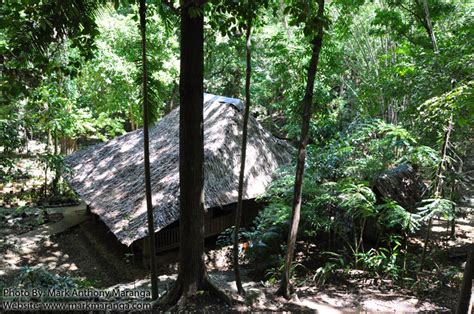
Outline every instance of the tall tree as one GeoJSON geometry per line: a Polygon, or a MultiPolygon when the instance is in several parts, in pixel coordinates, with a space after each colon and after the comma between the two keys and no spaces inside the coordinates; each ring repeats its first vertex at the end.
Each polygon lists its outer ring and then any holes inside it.
{"type": "MultiPolygon", "coordinates": [[[[306,154],[306,149],[309,139],[309,127],[312,114],[313,98],[313,93],[320,52],[322,47],[324,27],[323,21],[325,0],[317,0],[318,5],[317,14],[313,22],[317,24],[316,33],[312,35],[312,53],[308,69],[305,93],[302,103],[303,109],[303,118],[301,128],[301,132],[298,150],[296,173],[295,177],[291,224],[287,242],[287,250],[285,260],[285,267],[282,276],[280,287],[277,293],[287,298],[290,298],[291,292],[291,285],[290,280],[292,263],[300,217],[303,183],[304,170],[306,154]]],[[[307,21],[305,32],[310,33],[307,29],[309,24],[314,24],[307,21]]],[[[299,10],[294,10],[300,12],[299,10]]]]}
{"type": "Polygon", "coordinates": [[[470,302],[471,298],[474,267],[474,245],[471,245],[468,250],[468,255],[464,271],[462,284],[461,287],[461,291],[459,299],[457,304],[456,313],[458,314],[465,313],[469,313],[469,308],[473,309],[472,308],[472,302],[470,302]]]}
{"type": "Polygon", "coordinates": [[[180,100],[180,161],[179,165],[180,189],[180,269],[177,284],[180,288],[183,295],[192,295],[204,286],[206,275],[204,260],[204,192],[203,187],[204,181],[203,160],[204,162],[203,107],[203,47],[204,39],[203,35],[204,15],[202,8],[194,6],[192,1],[186,1],[181,10],[180,71],[180,84],[179,88],[180,100]]]}
{"type": "Polygon", "coordinates": [[[251,43],[252,21],[250,17],[247,22],[246,33],[246,69],[245,92],[245,103],[243,124],[241,153],[239,178],[238,187],[238,197],[233,238],[233,264],[237,288],[239,294],[244,294],[240,272],[238,257],[239,250],[238,245],[239,240],[238,237],[241,221],[243,198],[243,193],[245,170],[246,154],[246,150],[248,134],[248,125],[250,106],[250,91],[251,69],[251,43]]]}
{"type": "Polygon", "coordinates": [[[146,54],[146,7],[145,0],[140,0],[140,5],[139,10],[140,20],[142,55],[142,82],[143,104],[143,119],[144,125],[143,129],[144,145],[144,166],[145,188],[147,212],[148,228],[150,259],[152,298],[157,300],[158,296],[158,292],[156,266],[156,254],[153,210],[150,171],[149,136],[149,120],[148,85],[147,59],[146,54]]]}
{"type": "Polygon", "coordinates": [[[251,97],[250,90],[252,69],[251,62],[251,40],[252,34],[255,24],[259,24],[258,14],[260,9],[268,6],[268,0],[252,1],[248,0],[242,1],[237,1],[230,0],[226,1],[214,1],[212,16],[210,20],[210,24],[212,28],[217,29],[224,35],[229,37],[236,36],[240,37],[245,31],[246,53],[245,101],[244,114],[244,118],[242,122],[242,141],[240,161],[240,168],[238,186],[238,198],[235,219],[233,237],[233,265],[238,293],[242,295],[245,294],[242,284],[238,259],[239,251],[239,232],[241,221],[243,202],[243,195],[245,176],[245,171],[246,155],[248,136],[248,125],[251,102],[251,97]]]}
{"type": "Polygon", "coordinates": [[[436,37],[433,28],[428,4],[427,0],[422,0],[423,2],[424,17],[426,28],[432,44],[433,48],[433,49],[437,54],[438,52],[438,47],[436,37]]]}
{"type": "Polygon", "coordinates": [[[386,0],[384,4],[377,9],[374,21],[374,25],[386,25],[386,33],[391,33],[397,37],[397,41],[400,42],[407,39],[413,45],[419,45],[423,47],[433,49],[434,52],[438,52],[438,46],[433,26],[435,21],[437,21],[451,11],[455,10],[456,5],[452,2],[448,1],[433,0],[429,1],[429,6],[427,0],[386,0]],[[426,34],[421,34],[422,31],[426,34]]]}
{"type": "Polygon", "coordinates": [[[213,28],[218,29],[224,34],[230,37],[235,36],[240,36],[241,32],[245,31],[246,51],[246,66],[245,89],[245,97],[244,118],[242,124],[242,141],[240,161],[240,168],[238,186],[238,197],[233,236],[233,263],[238,294],[245,294],[242,284],[238,259],[239,249],[239,232],[241,221],[245,173],[246,153],[248,134],[248,122],[249,118],[251,101],[250,89],[252,68],[251,65],[251,36],[258,14],[259,8],[267,6],[268,0],[262,0],[257,3],[256,1],[241,1],[237,2],[231,0],[218,2],[213,6],[214,10],[210,23],[213,28]]]}
{"type": "Polygon", "coordinates": [[[203,99],[203,80],[204,62],[203,57],[204,35],[204,14],[203,1],[185,0],[180,9],[181,22],[180,27],[181,32],[180,47],[180,84],[179,88],[180,100],[179,150],[180,156],[179,167],[180,189],[180,252],[178,277],[176,283],[163,299],[162,303],[169,305],[186,303],[188,298],[195,295],[202,290],[209,290],[230,303],[230,299],[210,282],[207,276],[204,258],[204,217],[205,213],[204,200],[204,142],[203,99]]]}
{"type": "MultiPolygon", "coordinates": [[[[442,147],[441,152],[441,159],[438,167],[436,172],[434,192],[433,195],[435,199],[441,199],[443,194],[444,180],[443,173],[446,168],[446,164],[448,160],[448,148],[450,144],[450,137],[453,130],[453,115],[451,114],[448,121],[447,126],[445,133],[442,147]]],[[[419,272],[423,270],[425,258],[427,253],[431,232],[433,219],[434,218],[430,217],[429,219],[425,237],[424,242],[422,254],[420,259],[419,272]]]]}

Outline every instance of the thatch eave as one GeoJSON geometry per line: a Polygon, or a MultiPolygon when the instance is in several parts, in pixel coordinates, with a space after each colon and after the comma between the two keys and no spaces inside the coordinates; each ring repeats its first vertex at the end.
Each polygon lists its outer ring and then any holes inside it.
{"type": "MultiPolygon", "coordinates": [[[[99,216],[122,243],[128,245],[147,235],[143,166],[143,130],[141,129],[118,137],[106,142],[89,147],[66,157],[66,163],[73,171],[65,176],[73,188],[90,207],[92,212],[99,216]]],[[[242,101],[236,99],[206,94],[204,107],[205,169],[205,207],[210,208],[228,205],[237,201],[237,187],[240,159],[242,120],[242,101]]],[[[152,196],[156,232],[179,219],[179,108],[176,108],[150,129],[150,141],[152,196]]],[[[274,171],[279,167],[290,163],[294,149],[288,143],[274,137],[261,126],[254,118],[250,116],[246,166],[246,185],[244,189],[244,199],[251,199],[261,195],[272,181],[274,171]]]]}

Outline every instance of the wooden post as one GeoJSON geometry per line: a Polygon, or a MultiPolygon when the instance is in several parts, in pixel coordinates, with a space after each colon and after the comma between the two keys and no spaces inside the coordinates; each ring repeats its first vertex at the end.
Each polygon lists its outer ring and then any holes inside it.
{"type": "Polygon", "coordinates": [[[150,269],[151,256],[150,251],[149,236],[143,238],[142,245],[142,257],[143,267],[147,269],[150,269]]]}

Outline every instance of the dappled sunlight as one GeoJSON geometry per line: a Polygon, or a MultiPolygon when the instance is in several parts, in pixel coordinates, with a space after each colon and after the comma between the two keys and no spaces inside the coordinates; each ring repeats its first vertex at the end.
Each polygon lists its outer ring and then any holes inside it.
{"type": "MultiPolygon", "coordinates": [[[[68,180],[81,197],[91,206],[91,211],[99,216],[124,244],[128,245],[147,234],[146,221],[146,204],[144,192],[143,163],[143,142],[141,130],[138,130],[68,156],[65,161],[74,169],[74,174],[67,175],[68,180]]],[[[207,208],[223,206],[237,201],[237,192],[240,163],[242,124],[243,117],[242,113],[243,105],[241,100],[205,94],[204,115],[204,142],[205,204],[207,208]]],[[[155,216],[155,230],[159,230],[179,219],[179,131],[178,127],[179,115],[178,107],[150,129],[150,155],[152,187],[152,198],[155,216]]],[[[274,171],[280,166],[287,164],[291,161],[293,150],[288,144],[271,136],[254,118],[250,116],[249,125],[249,138],[247,146],[246,172],[244,198],[251,199],[261,195],[272,180],[274,171]]]]}
{"type": "Polygon", "coordinates": [[[58,244],[50,239],[55,235],[64,232],[70,228],[85,221],[89,218],[85,213],[86,208],[84,203],[80,203],[78,206],[54,208],[51,212],[62,213],[64,218],[58,221],[42,225],[33,230],[7,239],[7,248],[3,255],[1,264],[6,267],[2,267],[2,276],[10,276],[25,266],[33,266],[44,267],[47,269],[68,272],[73,272],[78,269],[77,265],[73,262],[69,260],[69,256],[62,253],[59,249],[58,244]],[[3,268],[7,269],[4,272],[3,268]]]}
{"type": "Polygon", "coordinates": [[[417,297],[404,294],[400,292],[388,291],[383,291],[376,287],[367,286],[359,288],[349,287],[344,288],[330,286],[325,288],[310,287],[299,289],[298,297],[294,300],[289,301],[293,304],[313,310],[322,313],[344,313],[356,311],[381,312],[414,312],[440,310],[437,306],[426,300],[421,300],[417,297]]]}
{"type": "Polygon", "coordinates": [[[132,6],[128,1],[34,1],[6,1],[2,4],[0,147],[0,310],[86,310],[217,313],[238,312],[339,313],[472,312],[474,294],[471,287],[474,240],[474,144],[472,7],[469,0],[342,1],[213,1],[139,1],[132,6]]]}
{"type": "Polygon", "coordinates": [[[342,313],[346,311],[338,310],[338,309],[331,306],[316,302],[306,299],[298,302],[291,302],[294,304],[299,306],[304,307],[310,310],[316,311],[316,313],[326,313],[330,314],[335,313],[342,313]]]}

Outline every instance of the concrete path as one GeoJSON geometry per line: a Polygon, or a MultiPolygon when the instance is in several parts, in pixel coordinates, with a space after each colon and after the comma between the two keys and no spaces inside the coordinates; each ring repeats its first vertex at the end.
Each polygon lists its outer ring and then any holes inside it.
{"type": "Polygon", "coordinates": [[[39,242],[47,240],[51,235],[55,235],[65,231],[70,228],[79,224],[85,221],[89,218],[86,213],[86,204],[82,201],[79,205],[67,207],[62,207],[47,209],[48,214],[59,213],[63,214],[63,218],[60,221],[44,224],[33,230],[16,236],[11,236],[6,240],[6,244],[12,247],[15,252],[19,254],[29,254],[36,247],[39,242]]]}

